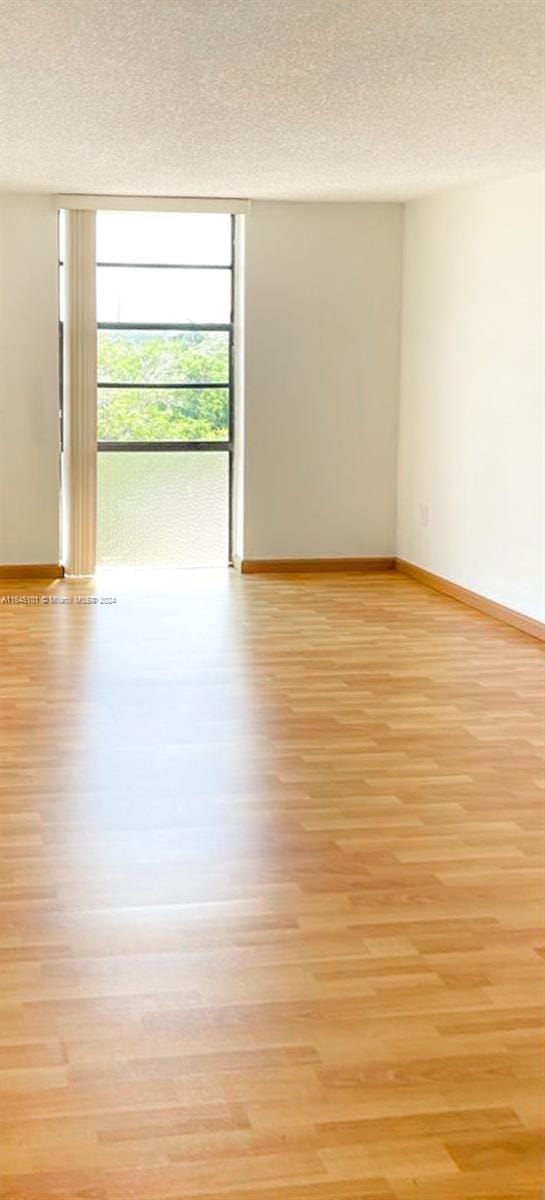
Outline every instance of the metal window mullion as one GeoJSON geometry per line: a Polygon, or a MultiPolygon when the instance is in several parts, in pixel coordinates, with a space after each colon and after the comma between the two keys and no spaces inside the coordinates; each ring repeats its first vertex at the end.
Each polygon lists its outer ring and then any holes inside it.
{"type": "MultiPolygon", "coordinates": [[[[228,271],[232,269],[231,264],[226,264],[156,263],[104,261],[96,264],[97,268],[131,269],[180,270],[213,270],[215,271],[224,270],[228,271]]],[[[59,260],[59,267],[65,266],[64,260],[59,260]]]]}
{"type": "Polygon", "coordinates": [[[133,322],[101,322],[97,323],[97,330],[132,331],[151,332],[155,331],[208,332],[224,332],[229,333],[231,329],[231,323],[204,323],[200,324],[192,323],[169,323],[165,322],[157,323],[133,322]]]}
{"type": "Polygon", "coordinates": [[[197,271],[210,270],[217,271],[224,270],[228,271],[232,269],[230,264],[223,264],[159,263],[128,262],[103,261],[105,262],[97,262],[97,268],[130,269],[179,270],[193,270],[197,271]]]}
{"type": "Polygon", "coordinates": [[[117,382],[97,381],[97,388],[117,389],[146,390],[225,390],[229,388],[229,383],[165,383],[135,382],[117,382]]]}
{"type": "Polygon", "coordinates": [[[202,452],[225,452],[230,453],[232,449],[232,440],[211,441],[108,441],[102,440],[97,443],[98,452],[172,452],[189,452],[193,451],[202,452]]]}
{"type": "Polygon", "coordinates": [[[233,453],[235,414],[234,407],[234,336],[235,302],[235,217],[231,213],[231,272],[230,305],[229,340],[229,432],[230,446],[228,458],[228,559],[230,565],[233,561],[233,453]]]}

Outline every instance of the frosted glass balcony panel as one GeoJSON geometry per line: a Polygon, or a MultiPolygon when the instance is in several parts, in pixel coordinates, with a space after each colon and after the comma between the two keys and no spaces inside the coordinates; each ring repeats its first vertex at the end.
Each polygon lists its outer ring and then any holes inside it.
{"type": "Polygon", "coordinates": [[[123,452],[112,451],[98,453],[97,561],[99,566],[192,567],[225,566],[228,561],[229,506],[229,456],[227,452],[153,452],[145,451],[123,452]]]}

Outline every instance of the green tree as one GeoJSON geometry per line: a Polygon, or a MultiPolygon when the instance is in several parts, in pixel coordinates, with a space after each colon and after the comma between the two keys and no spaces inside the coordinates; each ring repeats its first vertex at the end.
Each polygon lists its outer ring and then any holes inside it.
{"type": "Polygon", "coordinates": [[[173,383],[227,383],[229,374],[228,357],[228,335],[219,332],[201,331],[168,332],[120,331],[100,330],[98,337],[98,377],[101,382],[131,384],[130,389],[101,387],[98,394],[98,440],[124,441],[129,440],[226,440],[229,435],[229,404],[227,387],[201,390],[168,388],[173,383]],[[143,383],[165,384],[162,389],[145,389],[137,386],[143,383]]]}

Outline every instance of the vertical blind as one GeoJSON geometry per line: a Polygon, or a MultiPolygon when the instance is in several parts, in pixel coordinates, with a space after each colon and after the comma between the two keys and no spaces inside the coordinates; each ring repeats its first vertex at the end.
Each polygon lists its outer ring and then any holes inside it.
{"type": "Polygon", "coordinates": [[[66,216],[65,317],[63,378],[64,416],[63,488],[63,555],[65,570],[68,575],[89,575],[94,573],[96,562],[96,471],[97,467],[96,398],[97,367],[96,323],[96,212],[71,209],[66,216]]]}

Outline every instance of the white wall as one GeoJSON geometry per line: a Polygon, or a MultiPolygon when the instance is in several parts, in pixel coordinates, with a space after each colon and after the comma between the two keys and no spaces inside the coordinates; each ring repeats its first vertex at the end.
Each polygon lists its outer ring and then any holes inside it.
{"type": "MultiPolygon", "coordinates": [[[[543,529],[542,250],[542,179],[532,176],[413,202],[406,208],[397,554],[531,616],[542,616],[543,529]]],[[[402,210],[398,205],[255,203],[246,224],[246,341],[244,359],[246,402],[238,552],[249,558],[392,554],[394,550],[400,277],[402,210]]],[[[57,562],[59,555],[59,493],[56,216],[47,196],[7,195],[0,198],[0,563],[57,562]]]]}
{"type": "Polygon", "coordinates": [[[394,553],[399,353],[399,327],[402,207],[391,204],[286,203],[254,203],[246,225],[246,285],[244,557],[251,558],[387,555],[394,553]]]}
{"type": "Polygon", "coordinates": [[[532,617],[543,619],[544,533],[543,320],[543,176],[535,175],[457,191],[408,204],[405,215],[397,550],[398,556],[532,617]]]}
{"type": "Polygon", "coordinates": [[[56,215],[47,196],[13,195],[0,196],[0,563],[57,563],[59,559],[59,448],[58,393],[57,238],[56,215]]]}
{"type": "MultiPolygon", "coordinates": [[[[402,209],[399,205],[256,203],[246,224],[246,350],[240,373],[246,376],[245,442],[239,457],[244,473],[237,550],[247,557],[386,555],[394,551],[396,445],[402,209]]],[[[1,201],[3,235],[0,325],[2,330],[0,485],[0,563],[55,562],[59,559],[57,297],[56,215],[47,196],[5,195],[1,201]]]]}

